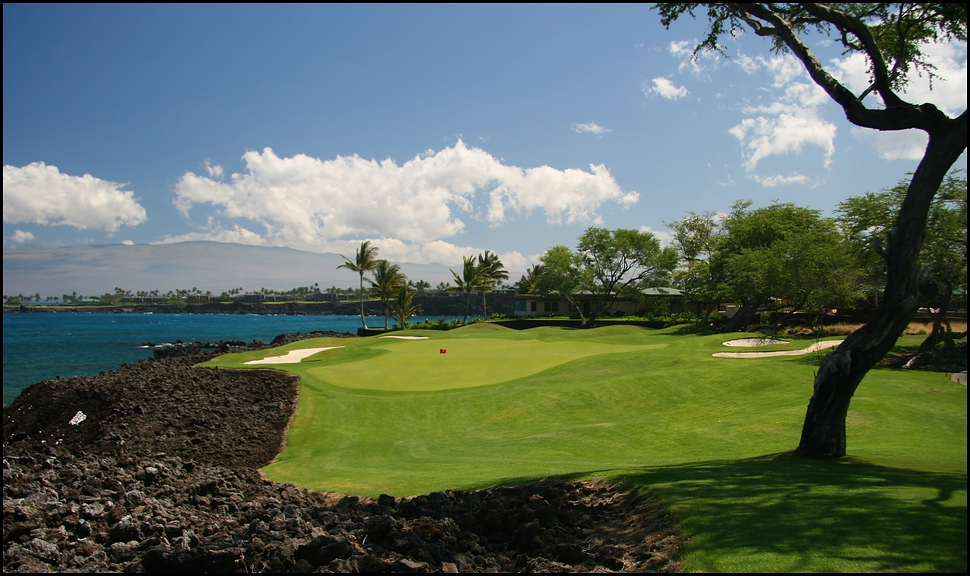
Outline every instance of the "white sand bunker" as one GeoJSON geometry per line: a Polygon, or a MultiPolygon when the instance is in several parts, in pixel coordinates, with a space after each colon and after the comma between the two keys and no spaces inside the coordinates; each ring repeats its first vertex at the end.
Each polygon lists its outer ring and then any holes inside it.
{"type": "Polygon", "coordinates": [[[380,338],[389,338],[409,340],[420,340],[427,339],[430,337],[422,336],[403,336],[389,335],[388,335],[378,337],[380,338]]]}
{"type": "Polygon", "coordinates": [[[346,346],[335,346],[333,347],[312,348],[297,350],[293,350],[284,355],[268,357],[262,359],[245,362],[246,365],[267,364],[285,364],[298,363],[304,359],[317,353],[332,349],[343,348],[346,346]]]}
{"type": "Polygon", "coordinates": [[[842,343],[842,340],[828,341],[818,342],[805,349],[799,350],[768,352],[721,352],[712,354],[714,357],[731,358],[760,358],[780,356],[793,356],[802,355],[837,346],[842,343]]]}
{"type": "Polygon", "coordinates": [[[722,344],[726,346],[737,347],[748,347],[763,346],[773,344],[785,344],[789,342],[780,340],[764,337],[762,338],[746,338],[727,341],[722,344]]]}

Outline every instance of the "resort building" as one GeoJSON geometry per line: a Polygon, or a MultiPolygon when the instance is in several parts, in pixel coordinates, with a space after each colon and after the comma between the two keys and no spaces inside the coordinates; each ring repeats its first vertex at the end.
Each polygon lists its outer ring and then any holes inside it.
{"type": "MultiPolygon", "coordinates": [[[[574,298],[578,306],[582,307],[583,315],[587,317],[595,313],[596,317],[642,315],[645,310],[655,310],[659,307],[666,307],[670,313],[701,313],[701,304],[686,297],[681,290],[669,287],[658,287],[642,289],[637,298],[621,296],[610,302],[607,310],[602,310],[602,297],[588,292],[577,293],[574,298]]],[[[579,310],[570,303],[554,295],[518,294],[515,298],[515,317],[562,316],[579,317],[579,310]]]]}

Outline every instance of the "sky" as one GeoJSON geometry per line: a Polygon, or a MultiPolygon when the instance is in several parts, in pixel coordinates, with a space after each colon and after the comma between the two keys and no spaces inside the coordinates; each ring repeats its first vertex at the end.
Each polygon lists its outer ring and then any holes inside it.
{"type": "MultiPolygon", "coordinates": [[[[768,42],[749,34],[726,42],[727,56],[690,56],[707,23],[685,19],[666,30],[650,6],[438,5],[3,5],[3,246],[154,243],[211,240],[349,254],[369,239],[382,257],[399,262],[460,264],[462,256],[495,251],[510,270],[523,270],[553,244],[572,246],[588,226],[643,229],[669,242],[669,224],[691,211],[727,212],[735,201],[790,202],[831,214],[841,200],[896,184],[915,168],[927,141],[921,132],[880,133],[853,127],[792,56],[770,53],[768,42]]],[[[965,43],[927,46],[939,79],[916,78],[905,91],[910,101],[930,101],[953,116],[967,107],[967,55],[965,43]]],[[[864,62],[819,35],[809,40],[819,59],[858,94],[868,85],[864,62]]]]}

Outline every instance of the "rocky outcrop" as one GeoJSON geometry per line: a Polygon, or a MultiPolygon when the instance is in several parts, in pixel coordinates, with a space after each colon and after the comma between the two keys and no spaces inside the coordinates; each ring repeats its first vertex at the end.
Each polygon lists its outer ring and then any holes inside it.
{"type": "Polygon", "coordinates": [[[32,385],[4,413],[3,571],[340,571],[393,572],[515,571],[670,571],[676,569],[677,537],[664,513],[649,495],[624,492],[619,486],[592,482],[544,482],[476,491],[445,491],[422,496],[366,498],[317,493],[266,480],[257,470],[277,455],[297,400],[296,377],[274,370],[231,371],[192,367],[209,356],[184,351],[91,377],[53,380],[32,385]]]}

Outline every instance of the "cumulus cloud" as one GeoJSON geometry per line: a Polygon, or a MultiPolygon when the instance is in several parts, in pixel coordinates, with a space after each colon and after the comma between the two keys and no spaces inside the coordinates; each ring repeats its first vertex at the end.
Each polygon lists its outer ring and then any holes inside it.
{"type": "Polygon", "coordinates": [[[61,173],[57,167],[35,162],[23,167],[5,165],[3,169],[3,222],[8,223],[33,223],[47,225],[67,225],[79,229],[92,229],[115,233],[121,226],[136,226],[147,220],[146,210],[135,200],[133,191],[123,190],[126,185],[97,178],[90,175],[76,176],[61,173]]]}
{"type": "Polygon", "coordinates": [[[11,238],[12,242],[19,244],[30,242],[35,240],[35,235],[28,231],[15,230],[11,238]]]}
{"type": "Polygon", "coordinates": [[[677,86],[671,81],[664,77],[658,77],[652,79],[650,87],[644,87],[644,91],[648,96],[652,93],[657,94],[664,98],[674,100],[687,96],[689,92],[687,88],[683,86],[677,86]]]}
{"type": "Polygon", "coordinates": [[[809,80],[800,62],[792,55],[780,55],[769,58],[760,57],[756,58],[744,57],[739,65],[745,72],[753,74],[762,69],[772,75],[772,87],[778,91],[767,104],[745,106],[742,110],[747,117],[728,131],[741,142],[745,170],[757,181],[767,187],[808,181],[805,177],[760,176],[754,173],[760,161],[770,156],[801,152],[804,145],[815,145],[825,152],[824,166],[828,167],[835,151],[836,125],[821,118],[819,108],[829,100],[822,89],[809,80]]]}
{"type": "Polygon", "coordinates": [[[775,187],[780,185],[797,184],[803,184],[808,182],[808,177],[796,172],[789,176],[777,175],[767,177],[755,175],[752,178],[764,187],[775,187]]]}
{"type": "Polygon", "coordinates": [[[579,133],[592,133],[597,135],[601,135],[604,133],[611,132],[611,129],[605,128],[596,124],[595,122],[591,122],[587,123],[577,123],[572,125],[572,131],[579,133]]]}
{"type": "Polygon", "coordinates": [[[135,243],[131,240],[125,240],[121,242],[122,245],[129,246],[133,246],[134,244],[135,243]]]}
{"type": "Polygon", "coordinates": [[[463,233],[466,218],[480,220],[499,227],[511,214],[525,215],[540,209],[549,223],[600,222],[599,207],[609,201],[628,207],[640,200],[637,192],[623,192],[604,165],[591,165],[588,171],[576,169],[559,170],[546,166],[523,168],[506,165],[481,149],[469,147],[459,140],[455,145],[436,152],[430,150],[406,162],[367,160],[355,155],[323,160],[300,154],[287,158],[278,157],[270,148],[243,154],[247,172],[230,175],[228,183],[188,172],[176,183],[175,207],[188,218],[193,211],[205,211],[208,219],[202,231],[165,240],[209,239],[257,244],[282,245],[314,251],[346,251],[363,238],[381,242],[382,256],[416,262],[455,261],[455,254],[469,254],[470,247],[461,247],[443,240],[463,233]],[[408,257],[395,258],[397,252],[408,257]]]}

